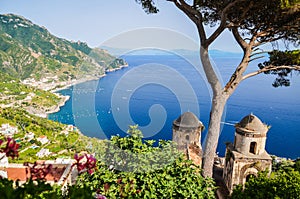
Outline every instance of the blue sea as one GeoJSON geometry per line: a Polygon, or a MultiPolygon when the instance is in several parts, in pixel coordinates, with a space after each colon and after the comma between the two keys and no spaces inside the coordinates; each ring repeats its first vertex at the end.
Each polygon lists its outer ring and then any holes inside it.
{"type": "MultiPolygon", "coordinates": [[[[85,135],[102,139],[108,139],[113,135],[125,136],[129,125],[138,124],[144,135],[145,139],[157,139],[172,140],[172,122],[184,112],[190,111],[196,114],[207,128],[208,122],[211,105],[211,93],[201,69],[197,56],[191,55],[181,55],[169,53],[159,53],[155,55],[126,54],[121,57],[127,61],[129,66],[120,70],[108,73],[101,79],[82,83],[58,92],[70,96],[70,100],[63,106],[59,112],[49,115],[49,119],[77,126],[85,135]]],[[[291,76],[291,86],[276,88],[272,87],[275,76],[262,74],[246,80],[242,83],[228,101],[223,117],[221,133],[217,150],[221,156],[225,154],[225,142],[234,142],[234,124],[240,121],[245,116],[252,113],[258,117],[266,124],[271,126],[267,136],[266,150],[271,154],[294,159],[300,156],[300,79],[298,75],[291,76]]],[[[241,55],[237,54],[212,53],[211,55],[214,66],[223,82],[227,82],[234,69],[240,61],[241,55]]],[[[257,64],[264,59],[251,62],[248,73],[257,69],[257,64]]],[[[204,142],[206,135],[206,128],[202,134],[202,142],[204,142]]]]}

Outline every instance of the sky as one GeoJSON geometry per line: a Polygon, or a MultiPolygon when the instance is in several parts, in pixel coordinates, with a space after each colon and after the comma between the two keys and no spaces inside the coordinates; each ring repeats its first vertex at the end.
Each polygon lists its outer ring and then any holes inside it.
{"type": "MultiPolygon", "coordinates": [[[[186,43],[194,43],[198,47],[198,34],[195,26],[188,17],[187,17],[170,2],[163,0],[155,0],[156,4],[160,11],[158,14],[147,14],[143,11],[142,7],[133,0],[0,0],[0,14],[13,13],[24,17],[39,25],[47,28],[50,32],[56,36],[70,40],[87,42],[90,47],[98,47],[104,44],[108,45],[119,45],[111,47],[130,48],[140,46],[147,41],[147,43],[158,43],[163,46],[172,49],[190,49],[194,51],[195,45],[189,45],[186,43]],[[161,34],[157,37],[135,30],[145,30],[148,28],[156,29],[161,34]],[[144,41],[137,44],[138,38],[144,41]],[[175,36],[170,36],[170,32],[172,32],[175,36]],[[124,43],[120,42],[120,37],[122,41],[127,41],[124,43]],[[119,40],[113,39],[119,36],[119,40]],[[188,42],[184,39],[191,40],[188,42]]],[[[214,43],[210,49],[216,49],[234,52],[241,52],[239,47],[229,32],[224,32],[214,43]]],[[[212,30],[207,28],[208,33],[212,30]]]]}

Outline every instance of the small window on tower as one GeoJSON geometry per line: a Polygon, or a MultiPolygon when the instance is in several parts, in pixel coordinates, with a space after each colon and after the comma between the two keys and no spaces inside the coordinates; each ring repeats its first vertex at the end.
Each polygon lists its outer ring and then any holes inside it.
{"type": "Polygon", "coordinates": [[[186,140],[189,141],[189,135],[186,135],[186,140]]]}
{"type": "Polygon", "coordinates": [[[251,142],[250,144],[250,148],[249,152],[255,154],[256,154],[257,143],[255,142],[251,142]]]}

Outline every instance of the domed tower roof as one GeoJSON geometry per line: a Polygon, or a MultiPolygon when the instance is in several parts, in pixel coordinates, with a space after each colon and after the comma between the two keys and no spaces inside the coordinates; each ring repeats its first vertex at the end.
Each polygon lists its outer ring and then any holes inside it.
{"type": "Polygon", "coordinates": [[[252,114],[245,116],[240,122],[236,124],[236,129],[245,132],[250,133],[254,133],[254,134],[258,133],[260,134],[265,133],[269,130],[268,129],[267,125],[263,124],[261,120],[259,118],[252,114]]]}
{"type": "Polygon", "coordinates": [[[195,115],[191,112],[186,112],[184,113],[180,116],[180,117],[175,120],[174,121],[173,123],[175,126],[187,128],[197,128],[201,127],[201,128],[205,127],[203,125],[195,115]]]}

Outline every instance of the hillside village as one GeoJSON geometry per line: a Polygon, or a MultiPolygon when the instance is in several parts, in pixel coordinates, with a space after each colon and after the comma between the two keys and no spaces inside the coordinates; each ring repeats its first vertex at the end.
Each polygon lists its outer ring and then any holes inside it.
{"type": "MultiPolygon", "coordinates": [[[[72,165],[74,162],[70,155],[68,158],[68,150],[62,148],[62,150],[55,153],[51,151],[47,148],[57,144],[53,137],[49,138],[45,135],[37,135],[32,132],[28,132],[23,134],[19,131],[18,127],[11,125],[8,123],[3,123],[0,128],[0,137],[4,137],[6,139],[12,138],[21,146],[21,150],[19,152],[19,156],[24,156],[27,150],[31,150],[35,151],[34,157],[33,159],[39,160],[39,164],[53,165],[53,171],[47,175],[46,179],[48,183],[52,184],[56,183],[60,185],[66,185],[67,181],[70,184],[72,179],[74,182],[74,171],[72,165]],[[55,157],[55,160],[46,160],[42,161],[39,159],[47,159],[51,158],[55,157]]],[[[24,161],[22,164],[10,163],[8,158],[5,155],[5,153],[0,153],[0,176],[6,178],[16,181],[16,180],[20,180],[21,183],[25,183],[30,175],[30,167],[26,166],[24,161]]],[[[67,125],[59,134],[67,136],[72,132],[77,132],[78,134],[78,129],[72,125],[67,125]]],[[[29,161],[31,158],[25,156],[23,159],[29,161]]]]}
{"type": "Polygon", "coordinates": [[[65,149],[63,147],[61,151],[54,152],[50,150],[52,149],[46,148],[58,144],[59,141],[54,139],[58,136],[63,136],[67,137],[71,133],[80,133],[78,129],[72,125],[67,125],[64,129],[56,133],[58,134],[54,137],[49,137],[49,139],[46,135],[40,134],[36,135],[36,134],[32,132],[20,133],[18,127],[10,125],[11,124],[7,123],[1,125],[0,130],[0,136],[2,136],[6,138],[10,138],[15,139],[16,142],[21,146],[22,150],[19,151],[20,157],[25,152],[30,149],[32,149],[36,151],[35,155],[37,159],[44,158],[55,157],[69,152],[65,149]]]}

